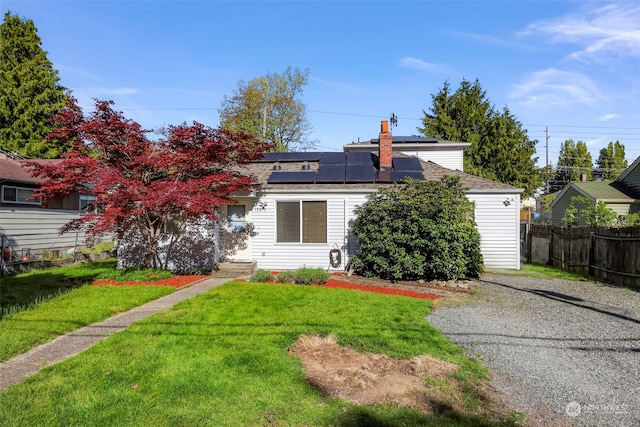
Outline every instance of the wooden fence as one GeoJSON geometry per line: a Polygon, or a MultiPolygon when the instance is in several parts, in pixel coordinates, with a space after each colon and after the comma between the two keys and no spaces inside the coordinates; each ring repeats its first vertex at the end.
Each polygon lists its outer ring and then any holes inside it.
{"type": "Polygon", "coordinates": [[[527,248],[527,261],[531,263],[546,264],[572,272],[591,275],[603,281],[640,290],[640,227],[617,228],[585,227],[566,228],[554,225],[532,225],[528,231],[526,240],[527,248]]]}

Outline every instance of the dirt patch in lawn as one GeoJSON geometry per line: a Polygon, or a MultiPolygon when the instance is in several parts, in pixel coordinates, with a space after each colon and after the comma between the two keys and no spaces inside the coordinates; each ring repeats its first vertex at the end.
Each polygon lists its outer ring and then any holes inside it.
{"type": "MultiPolygon", "coordinates": [[[[412,408],[428,414],[438,414],[446,411],[467,412],[463,407],[465,398],[469,391],[465,391],[458,381],[450,376],[458,370],[458,365],[427,356],[419,356],[406,360],[395,359],[382,354],[360,353],[348,347],[340,346],[334,336],[321,337],[316,335],[301,335],[290,349],[290,353],[299,358],[303,363],[307,381],[321,390],[327,397],[338,397],[356,404],[373,405],[391,403],[412,408]]],[[[477,412],[486,412],[486,406],[493,406],[492,411],[495,415],[494,399],[489,396],[490,391],[488,383],[485,390],[478,390],[480,405],[477,412]]]]}

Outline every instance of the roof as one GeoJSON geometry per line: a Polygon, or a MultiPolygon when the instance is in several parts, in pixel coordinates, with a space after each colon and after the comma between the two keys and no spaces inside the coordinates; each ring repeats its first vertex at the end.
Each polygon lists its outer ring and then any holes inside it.
{"type": "MultiPolygon", "coordinates": [[[[334,156],[337,152],[313,152],[311,153],[301,153],[292,156],[297,160],[283,160],[282,158],[278,161],[280,169],[274,170],[274,161],[271,155],[260,161],[246,165],[247,169],[243,170],[252,174],[256,177],[263,190],[294,190],[298,191],[309,190],[314,192],[342,190],[363,191],[374,191],[381,187],[388,186],[390,182],[381,182],[374,179],[370,182],[320,182],[314,181],[305,183],[287,182],[270,182],[269,178],[273,172],[315,172],[322,166],[318,159],[328,155],[334,156]],[[304,158],[313,160],[307,160],[308,168],[303,170],[304,158]]],[[[503,192],[520,193],[524,190],[509,185],[470,175],[460,171],[448,169],[430,161],[424,161],[417,158],[398,153],[394,153],[393,159],[412,158],[419,162],[422,169],[422,177],[426,180],[439,180],[444,176],[455,176],[460,177],[463,186],[469,188],[469,192],[503,192]]],[[[349,168],[362,168],[376,172],[375,160],[378,156],[372,156],[369,164],[357,164],[349,165],[349,168]]]]}
{"type": "Polygon", "coordinates": [[[633,163],[626,168],[623,172],[616,180],[616,182],[623,182],[626,177],[639,165],[640,165],[640,155],[633,163]]]}
{"type": "Polygon", "coordinates": [[[565,186],[555,198],[550,206],[553,207],[572,187],[581,194],[595,202],[614,203],[629,203],[640,202],[632,191],[623,185],[617,182],[605,181],[588,181],[584,182],[572,182],[565,186]]]}
{"type": "Polygon", "coordinates": [[[0,156],[0,181],[12,181],[33,184],[37,184],[40,180],[32,175],[25,166],[24,163],[28,161],[44,163],[49,163],[58,161],[60,160],[42,159],[32,159],[26,160],[10,159],[5,156],[0,156]]]}

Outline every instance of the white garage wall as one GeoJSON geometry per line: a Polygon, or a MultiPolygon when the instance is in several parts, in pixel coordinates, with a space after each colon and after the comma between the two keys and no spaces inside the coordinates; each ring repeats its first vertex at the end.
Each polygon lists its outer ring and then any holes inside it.
{"type": "Polygon", "coordinates": [[[468,192],[467,196],[475,205],[475,219],[481,238],[481,250],[486,268],[497,268],[520,269],[520,253],[519,220],[520,194],[516,193],[509,194],[477,193],[468,192]]]}

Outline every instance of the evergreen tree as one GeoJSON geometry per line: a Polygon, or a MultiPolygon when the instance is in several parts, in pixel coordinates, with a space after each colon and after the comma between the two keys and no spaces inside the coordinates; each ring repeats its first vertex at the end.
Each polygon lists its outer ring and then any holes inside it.
{"type": "Polygon", "coordinates": [[[555,174],[551,182],[551,192],[559,191],[571,181],[576,182],[581,180],[584,173],[584,178],[589,181],[592,177],[592,172],[593,164],[592,157],[585,142],[579,141],[575,143],[572,139],[568,139],[561,145],[560,152],[556,169],[555,174]]]}
{"type": "Polygon", "coordinates": [[[66,104],[67,90],[59,84],[59,77],[51,62],[47,58],[47,52],[41,48],[41,42],[33,21],[6,12],[0,29],[0,148],[33,157],[44,158],[55,158],[72,147],[68,146],[59,146],[54,142],[46,142],[44,137],[52,131],[54,124],[50,121],[66,104]]]}
{"type": "Polygon", "coordinates": [[[534,157],[536,141],[528,138],[527,132],[506,106],[501,113],[496,111],[491,105],[478,80],[472,83],[464,79],[457,90],[453,94],[447,81],[439,92],[432,95],[433,106],[429,112],[424,111],[423,127],[418,129],[423,135],[446,140],[467,142],[471,144],[466,150],[464,156],[464,168],[465,172],[525,189],[522,197],[529,197],[542,183],[542,173],[536,166],[537,157],[534,157]]]}
{"type": "Polygon", "coordinates": [[[615,180],[628,166],[625,154],[625,146],[618,141],[614,142],[610,141],[607,147],[600,150],[599,156],[596,162],[598,168],[604,179],[611,180],[615,180]]]}

